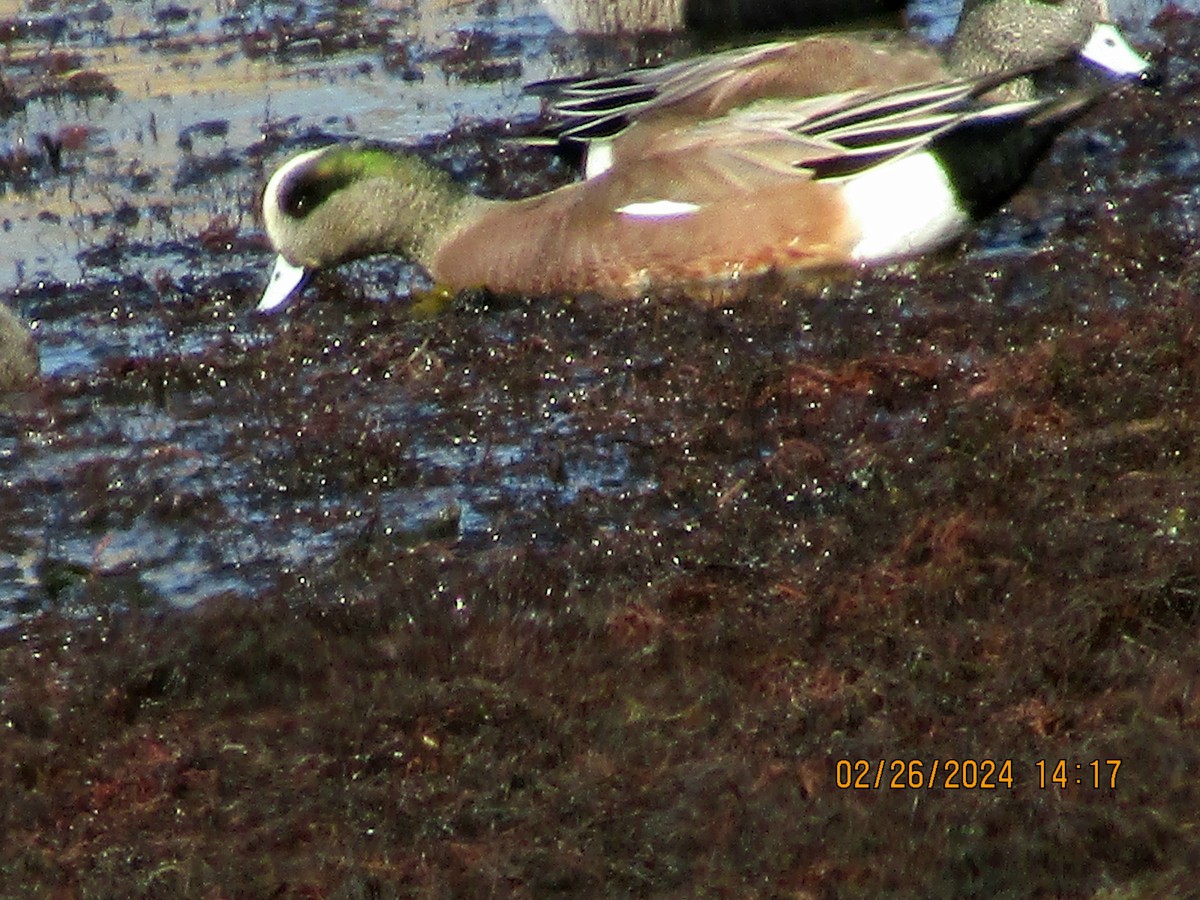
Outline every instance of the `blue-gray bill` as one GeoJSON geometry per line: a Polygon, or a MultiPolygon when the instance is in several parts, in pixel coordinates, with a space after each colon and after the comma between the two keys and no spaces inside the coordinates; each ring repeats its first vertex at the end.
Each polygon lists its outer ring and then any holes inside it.
{"type": "Polygon", "coordinates": [[[1117,77],[1147,77],[1152,68],[1150,62],[1136,52],[1127,42],[1116,26],[1108,22],[1100,22],[1095,27],[1088,41],[1080,52],[1080,57],[1090,63],[1117,77]]]}
{"type": "Polygon", "coordinates": [[[276,259],[266,288],[256,308],[260,312],[272,311],[282,306],[292,297],[300,292],[311,276],[311,271],[302,267],[291,264],[280,254],[276,259]]]}

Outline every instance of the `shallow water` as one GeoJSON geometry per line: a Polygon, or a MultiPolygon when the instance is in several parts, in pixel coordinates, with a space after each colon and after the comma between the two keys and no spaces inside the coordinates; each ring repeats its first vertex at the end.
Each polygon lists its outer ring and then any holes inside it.
{"type": "MultiPolygon", "coordinates": [[[[417,542],[442,541],[464,555],[503,545],[562,540],[561,520],[580,515],[597,535],[628,527],[622,509],[688,528],[689,508],[673,496],[651,503],[671,473],[645,461],[646,448],[675,437],[688,423],[641,421],[621,407],[650,373],[681,364],[631,321],[585,305],[553,313],[473,300],[437,320],[410,319],[392,303],[396,283],[422,286],[422,277],[400,262],[364,263],[336,282],[348,303],[321,303],[329,287],[273,320],[249,314],[270,262],[251,213],[264,174],[306,136],[362,134],[407,142],[455,131],[427,151],[486,191],[511,195],[544,188],[569,176],[561,165],[505,145],[501,127],[472,130],[477,121],[533,121],[538,105],[520,92],[521,83],[614,60],[653,59],[671,43],[653,40],[602,45],[561,35],[531,1],[493,4],[372,4],[203,3],[186,7],[128,2],[0,4],[5,81],[32,99],[0,120],[0,290],[36,331],[44,382],[12,400],[0,431],[0,625],[52,607],[82,613],[107,605],[189,605],[219,594],[251,597],[286,573],[309,573],[359,539],[381,535],[399,552],[417,542]],[[56,162],[42,138],[63,149],[56,162]]],[[[984,227],[966,256],[971,266],[995,266],[996,315],[1017,315],[1045,300],[1048,270],[1021,271],[1020,261],[1072,226],[1073,207],[1028,211],[1018,203],[984,227]]],[[[886,290],[868,277],[862,302],[797,312],[772,347],[753,349],[770,357],[834,353],[860,325],[883,341],[942,315],[915,295],[879,308],[869,292],[886,290]]],[[[1158,226],[1181,246],[1196,245],[1200,148],[1182,131],[1133,174],[1148,191],[1169,189],[1158,226]]],[[[1060,155],[1094,168],[1093,186],[1115,176],[1130,138],[1093,126],[1065,137],[1060,155]]],[[[1143,288],[1115,277],[1105,298],[1078,298],[1079,316],[1147,302],[1143,288]]],[[[922,427],[922,407],[879,413],[878,429],[906,434],[922,427]]],[[[944,3],[926,3],[917,17],[930,34],[942,34],[954,11],[944,3]]],[[[853,489],[856,478],[814,484],[808,509],[853,489]]],[[[1138,4],[1136,32],[1158,39],[1148,22],[1162,5],[1138,4]]],[[[1171,54],[1175,75],[1194,75],[1194,62],[1171,54]]],[[[706,328],[706,312],[694,323],[683,312],[671,327],[706,328]]],[[[960,370],[970,372],[973,351],[964,350],[960,370]]]]}
{"type": "MultiPolygon", "coordinates": [[[[47,101],[35,100],[0,126],[0,146],[10,156],[33,153],[29,174],[6,185],[3,216],[11,224],[0,252],[0,287],[46,278],[66,280],[90,277],[98,267],[79,253],[95,245],[114,218],[123,238],[160,245],[175,238],[187,242],[217,216],[239,225],[253,205],[256,172],[246,172],[247,152],[273,129],[319,128],[333,135],[366,134],[386,140],[404,140],[447,130],[457,122],[532,115],[537,105],[520,93],[521,80],[541,77],[548,71],[551,25],[531,3],[505,3],[485,17],[474,4],[400,3],[354,7],[276,3],[205,3],[188,8],[120,1],[89,6],[0,4],[0,18],[25,35],[7,44],[5,72],[8,79],[46,81],[48,69],[70,65],[77,71],[99,73],[113,95],[73,99],[55,83],[47,101]],[[44,134],[67,141],[62,175],[48,176],[38,140],[44,134]],[[151,213],[118,215],[130,203],[151,213]],[[486,52],[471,45],[487,41],[486,52]]],[[[147,263],[175,270],[180,264],[168,253],[147,263]]]]}

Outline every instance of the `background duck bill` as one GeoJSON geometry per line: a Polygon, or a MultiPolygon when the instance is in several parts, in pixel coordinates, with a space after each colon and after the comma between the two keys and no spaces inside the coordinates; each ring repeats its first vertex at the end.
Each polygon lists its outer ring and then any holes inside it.
{"type": "Polygon", "coordinates": [[[1115,25],[1104,21],[1096,25],[1088,41],[1080,51],[1080,57],[1094,66],[1114,76],[1121,77],[1144,77],[1152,68],[1150,63],[1130,46],[1115,25]]]}

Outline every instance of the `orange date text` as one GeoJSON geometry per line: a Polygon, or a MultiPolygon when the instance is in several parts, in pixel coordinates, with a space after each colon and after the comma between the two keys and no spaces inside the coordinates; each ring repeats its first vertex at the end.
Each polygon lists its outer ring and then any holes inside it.
{"type": "Polygon", "coordinates": [[[961,790],[989,790],[1012,789],[1014,782],[1012,759],[934,759],[930,760],[880,759],[838,759],[835,764],[836,786],[841,789],[880,789],[907,790],[930,789],[961,790]]]}

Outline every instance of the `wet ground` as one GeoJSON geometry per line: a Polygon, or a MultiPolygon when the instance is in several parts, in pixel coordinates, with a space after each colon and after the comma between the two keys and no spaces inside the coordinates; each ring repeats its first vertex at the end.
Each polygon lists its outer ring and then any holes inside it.
{"type": "Polygon", "coordinates": [[[720,308],[665,294],[634,303],[462,295],[437,315],[415,314],[406,296],[424,277],[399,261],[372,261],[324,278],[281,316],[251,315],[270,260],[250,210],[266,172],[294,149],[343,133],[409,140],[492,196],[530,194],[571,177],[567,166],[507,142],[537,116],[519,84],[552,73],[679,52],[677,40],[581,41],[559,34],[535,8],[93,4],[0,5],[0,281],[3,301],[34,326],[44,375],[0,415],[0,778],[0,883],[26,896],[346,896],[731,892],[806,896],[994,894],[1156,896],[1189,891],[1197,845],[1200,409],[1200,21],[1184,11],[1138,7],[1134,33],[1167,69],[1167,88],[1120,93],[1066,134],[1020,196],[961,245],[938,257],[803,285],[756,283],[720,308]],[[939,761],[938,787],[913,789],[896,760],[939,761]],[[971,780],[981,759],[998,762],[988,788],[971,780]]]}

